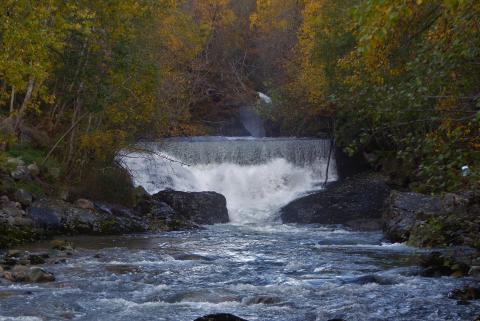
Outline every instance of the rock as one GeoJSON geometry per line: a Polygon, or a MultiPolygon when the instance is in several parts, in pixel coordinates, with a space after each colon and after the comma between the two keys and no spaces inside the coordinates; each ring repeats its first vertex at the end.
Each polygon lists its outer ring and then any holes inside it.
{"type": "Polygon", "coordinates": [[[204,316],[200,318],[195,319],[194,321],[248,321],[246,320],[241,318],[233,315],[231,314],[225,314],[222,313],[218,314],[213,314],[204,316]]]}
{"type": "Polygon", "coordinates": [[[387,238],[393,242],[404,242],[408,240],[410,235],[410,232],[417,222],[417,218],[419,215],[428,216],[435,216],[442,210],[442,202],[440,197],[431,196],[410,192],[401,192],[393,191],[388,199],[386,208],[383,215],[384,227],[384,232],[387,238]]]}
{"type": "Polygon", "coordinates": [[[469,271],[468,274],[469,275],[475,278],[476,279],[480,279],[480,266],[471,266],[469,271]]]}
{"type": "Polygon", "coordinates": [[[50,273],[38,267],[29,267],[20,265],[16,265],[11,271],[4,272],[3,277],[8,280],[12,282],[17,282],[38,283],[51,282],[55,281],[55,277],[50,273]]]}
{"type": "Polygon", "coordinates": [[[45,263],[45,259],[49,258],[49,255],[45,253],[30,253],[26,251],[10,250],[5,254],[2,264],[6,266],[25,265],[39,265],[45,263]]]}
{"type": "Polygon", "coordinates": [[[298,199],[283,207],[280,211],[280,216],[283,223],[322,224],[342,224],[352,229],[365,230],[370,230],[381,229],[381,219],[385,200],[390,193],[390,189],[385,182],[385,178],[372,174],[362,174],[342,181],[333,183],[326,189],[298,199]]]}
{"type": "Polygon", "coordinates": [[[14,170],[10,173],[11,177],[15,179],[15,180],[19,180],[27,178],[29,176],[29,172],[26,166],[22,165],[18,165],[20,166],[17,166],[15,170],[14,170]]]}
{"type": "Polygon", "coordinates": [[[461,301],[477,300],[480,299],[480,288],[474,287],[466,287],[462,289],[456,289],[450,292],[448,295],[449,298],[461,301]]]}
{"type": "MultiPolygon", "coordinates": [[[[15,181],[11,176],[4,174],[0,174],[0,193],[4,194],[8,194],[10,195],[14,193],[16,185],[15,181]]],[[[9,198],[5,195],[1,197],[5,197],[9,198]]]]}
{"type": "Polygon", "coordinates": [[[480,242],[480,236],[478,232],[480,224],[480,195],[472,192],[465,192],[461,194],[448,193],[440,196],[433,196],[416,193],[393,191],[389,199],[384,214],[384,231],[387,238],[392,241],[397,242],[408,241],[409,245],[423,247],[430,247],[461,246],[476,247],[480,242]]]}
{"type": "Polygon", "coordinates": [[[257,296],[245,298],[242,302],[243,303],[247,305],[258,304],[266,304],[264,305],[277,304],[283,301],[280,298],[271,296],[261,295],[262,296],[257,296]]]}
{"type": "Polygon", "coordinates": [[[103,204],[103,207],[107,210],[96,210],[94,211],[76,207],[69,203],[63,201],[45,198],[34,202],[27,212],[29,216],[33,221],[36,228],[42,229],[51,234],[73,233],[74,234],[82,233],[91,234],[114,234],[134,232],[142,232],[147,230],[146,222],[140,218],[131,210],[119,206],[103,204]]]}
{"type": "Polygon", "coordinates": [[[211,259],[207,257],[199,255],[193,254],[177,254],[179,255],[174,255],[175,260],[190,261],[210,261],[211,259]]]}
{"type": "Polygon", "coordinates": [[[16,167],[20,166],[24,166],[25,164],[23,160],[19,158],[8,158],[7,161],[7,166],[12,166],[16,168],[16,167]]]}
{"type": "Polygon", "coordinates": [[[464,259],[458,255],[454,254],[450,254],[437,252],[433,252],[421,257],[419,263],[424,269],[422,275],[426,277],[454,276],[458,277],[467,275],[469,268],[468,264],[464,262],[464,259]]]}
{"type": "MultiPolygon", "coordinates": [[[[0,227],[4,229],[11,230],[21,228],[25,229],[33,227],[33,222],[26,214],[16,202],[9,201],[8,198],[3,198],[0,202],[0,227]]],[[[2,236],[0,232],[0,238],[2,236]]]]}
{"type": "Polygon", "coordinates": [[[175,212],[176,216],[190,221],[196,224],[208,224],[227,223],[229,222],[228,211],[226,205],[226,200],[223,195],[213,192],[184,192],[169,190],[164,190],[152,196],[152,199],[168,204],[175,212]]]}
{"type": "Polygon", "coordinates": [[[23,189],[20,189],[15,192],[15,200],[25,207],[27,207],[31,205],[33,201],[33,195],[29,192],[23,189]]]}
{"type": "Polygon", "coordinates": [[[33,163],[27,166],[27,171],[28,169],[29,173],[32,177],[36,177],[40,174],[40,170],[37,164],[35,163],[33,163]]]}
{"type": "Polygon", "coordinates": [[[53,249],[61,251],[72,251],[74,250],[74,246],[72,242],[65,240],[54,240],[50,242],[50,244],[52,248],[53,249]]]}
{"type": "Polygon", "coordinates": [[[55,279],[54,275],[38,267],[34,267],[30,268],[28,273],[27,276],[27,282],[40,283],[48,282],[52,282],[56,280],[55,279]]]}
{"type": "Polygon", "coordinates": [[[50,256],[47,254],[42,255],[34,254],[30,254],[28,257],[28,259],[31,265],[39,265],[44,264],[47,262],[44,260],[50,256]]]}
{"type": "Polygon", "coordinates": [[[189,229],[195,228],[198,226],[188,219],[176,213],[167,203],[156,200],[150,197],[145,197],[136,205],[136,211],[141,215],[149,220],[150,231],[171,231],[189,229]]]}
{"type": "Polygon", "coordinates": [[[79,208],[84,209],[91,210],[95,210],[95,206],[94,203],[89,200],[85,199],[77,199],[74,204],[76,206],[79,208]]]}
{"type": "Polygon", "coordinates": [[[239,298],[229,293],[215,292],[217,291],[202,290],[204,291],[197,291],[178,293],[165,298],[165,302],[171,303],[188,302],[201,302],[205,303],[206,302],[215,304],[219,304],[225,302],[238,302],[239,298]]]}

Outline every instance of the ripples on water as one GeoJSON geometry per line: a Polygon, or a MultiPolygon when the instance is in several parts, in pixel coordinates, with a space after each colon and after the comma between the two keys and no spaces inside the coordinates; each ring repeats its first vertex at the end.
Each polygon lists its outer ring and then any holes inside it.
{"type": "Polygon", "coordinates": [[[445,321],[471,321],[480,311],[478,302],[463,307],[447,297],[448,291],[473,282],[465,278],[426,278],[418,276],[418,268],[412,265],[411,258],[416,250],[402,245],[385,243],[380,233],[357,233],[334,228],[279,225],[267,227],[252,226],[220,225],[197,231],[134,236],[83,238],[74,239],[78,249],[65,264],[45,266],[58,277],[55,283],[32,285],[0,285],[0,321],[79,320],[124,321],[147,320],[189,321],[207,313],[230,312],[252,321],[324,321],[334,318],[343,318],[349,321],[414,321],[418,320],[445,321]]]}

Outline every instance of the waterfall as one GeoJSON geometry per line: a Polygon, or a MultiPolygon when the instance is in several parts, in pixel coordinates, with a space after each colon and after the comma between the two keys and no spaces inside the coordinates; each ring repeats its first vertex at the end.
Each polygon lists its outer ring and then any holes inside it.
{"type": "MultiPolygon", "coordinates": [[[[214,191],[222,194],[226,197],[231,223],[251,223],[274,222],[278,210],[289,202],[310,191],[320,189],[325,177],[330,141],[325,139],[262,138],[194,137],[196,138],[177,138],[167,139],[161,142],[149,142],[138,144],[143,149],[152,153],[130,153],[122,157],[121,162],[132,174],[135,184],[143,186],[150,194],[168,188],[181,191],[214,191]]],[[[335,161],[331,160],[328,180],[336,180],[335,161]]]]}

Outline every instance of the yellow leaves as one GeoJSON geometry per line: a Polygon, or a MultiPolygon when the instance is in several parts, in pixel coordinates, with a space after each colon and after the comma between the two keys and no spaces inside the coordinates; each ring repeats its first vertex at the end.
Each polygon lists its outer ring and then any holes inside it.
{"type": "Polygon", "coordinates": [[[294,22],[294,18],[298,5],[298,1],[290,0],[256,0],[256,11],[250,16],[250,27],[253,29],[257,29],[263,32],[271,31],[276,29],[284,31],[289,30],[294,22]]]}
{"type": "Polygon", "coordinates": [[[112,157],[112,155],[125,146],[125,142],[128,135],[124,130],[98,130],[88,133],[83,134],[80,140],[80,148],[90,153],[94,153],[97,160],[103,161],[107,160],[112,157]]]}

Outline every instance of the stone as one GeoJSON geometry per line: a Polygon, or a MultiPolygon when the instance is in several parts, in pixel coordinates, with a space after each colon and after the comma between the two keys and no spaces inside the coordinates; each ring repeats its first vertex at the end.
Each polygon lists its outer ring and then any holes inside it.
{"type": "Polygon", "coordinates": [[[480,266],[471,266],[469,271],[468,274],[476,279],[480,279],[480,266]]]}
{"type": "Polygon", "coordinates": [[[18,180],[28,178],[29,174],[29,172],[26,166],[22,165],[18,165],[15,170],[13,170],[10,174],[13,179],[18,180]]]}
{"type": "Polygon", "coordinates": [[[220,314],[213,314],[204,316],[200,318],[195,319],[194,321],[248,321],[246,320],[231,314],[218,313],[220,314]]]}
{"type": "Polygon", "coordinates": [[[12,166],[16,167],[25,165],[24,161],[19,158],[8,158],[7,160],[7,164],[8,166],[12,166]]]}
{"type": "Polygon", "coordinates": [[[249,297],[242,300],[242,303],[247,304],[245,305],[262,304],[266,305],[277,304],[283,301],[280,298],[271,296],[261,295],[259,296],[249,297]]]}
{"type": "Polygon", "coordinates": [[[468,266],[458,254],[443,254],[439,252],[432,252],[428,254],[420,257],[419,263],[424,269],[421,274],[426,277],[432,277],[451,276],[455,277],[466,276],[468,272],[469,268],[468,266]]]}
{"type": "Polygon", "coordinates": [[[408,240],[410,236],[410,232],[417,222],[418,216],[435,216],[441,211],[442,205],[441,198],[412,192],[403,192],[393,191],[387,201],[387,205],[383,215],[384,227],[384,232],[387,238],[393,242],[404,242],[408,240]]]}
{"type": "Polygon", "coordinates": [[[226,205],[226,200],[224,196],[215,192],[184,192],[169,190],[165,190],[153,195],[152,194],[152,199],[165,203],[175,211],[177,217],[188,220],[196,224],[205,224],[205,225],[229,222],[228,211],[226,205]]]}
{"type": "MultiPolygon", "coordinates": [[[[0,174],[0,193],[5,194],[13,194],[16,189],[16,185],[15,181],[10,175],[4,174],[0,174]]],[[[6,195],[3,196],[7,197],[6,195]]]]}
{"type": "Polygon", "coordinates": [[[74,249],[73,243],[69,241],[65,240],[54,240],[50,242],[50,244],[52,248],[53,249],[61,251],[73,251],[74,249]]]}
{"type": "Polygon", "coordinates": [[[280,211],[280,216],[283,223],[320,224],[341,224],[349,228],[357,230],[380,230],[382,226],[381,221],[384,203],[390,193],[390,189],[386,183],[384,177],[374,174],[365,173],[340,181],[332,183],[325,189],[295,200],[284,207],[280,211]]]}
{"type": "Polygon", "coordinates": [[[31,176],[36,177],[40,174],[40,169],[36,163],[32,163],[27,166],[28,171],[31,176]]]}
{"type": "Polygon", "coordinates": [[[15,278],[12,272],[8,271],[4,271],[6,272],[3,272],[3,278],[11,282],[15,282],[15,278]]]}
{"type": "Polygon", "coordinates": [[[27,276],[27,282],[40,283],[51,282],[55,281],[55,278],[53,274],[46,271],[38,267],[33,267],[29,269],[27,276]]]}
{"type": "Polygon", "coordinates": [[[16,201],[20,203],[22,205],[26,207],[30,206],[32,204],[33,200],[33,195],[29,192],[23,189],[20,189],[16,191],[14,196],[16,201]]]}
{"type": "Polygon", "coordinates": [[[210,261],[211,259],[207,257],[199,255],[193,254],[177,254],[179,255],[174,255],[175,260],[188,261],[210,261]]]}
{"type": "Polygon", "coordinates": [[[139,217],[130,209],[115,205],[104,204],[100,207],[94,206],[95,210],[80,208],[69,203],[59,200],[46,198],[35,201],[28,210],[27,214],[34,222],[35,227],[46,231],[52,234],[61,234],[65,233],[80,234],[117,234],[133,232],[145,232],[148,228],[146,221],[139,217]]]}
{"type": "Polygon", "coordinates": [[[38,283],[51,282],[55,281],[55,277],[50,273],[38,267],[29,267],[21,265],[18,265],[13,267],[11,271],[6,271],[3,273],[3,277],[8,280],[12,282],[17,282],[38,283]]]}
{"type": "Polygon", "coordinates": [[[76,206],[79,208],[90,210],[95,210],[95,206],[93,202],[87,199],[77,199],[74,204],[76,206]]]}
{"type": "Polygon", "coordinates": [[[460,289],[456,289],[450,292],[448,295],[449,298],[461,301],[465,301],[476,300],[480,299],[480,288],[474,287],[467,287],[460,289]]]}
{"type": "Polygon", "coordinates": [[[33,265],[38,265],[45,264],[46,262],[44,257],[40,255],[34,254],[30,254],[28,257],[29,263],[33,265]]]}

